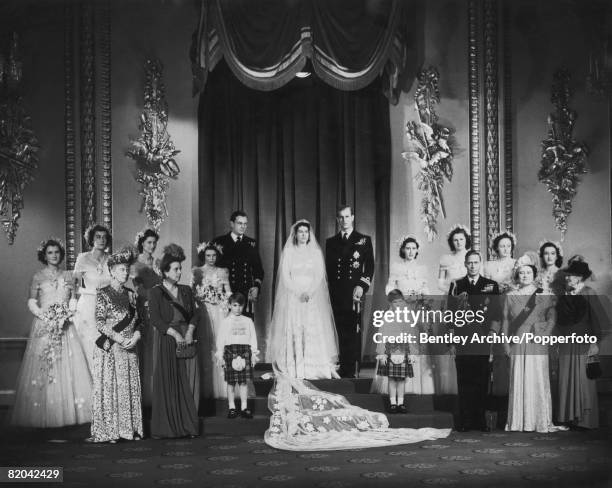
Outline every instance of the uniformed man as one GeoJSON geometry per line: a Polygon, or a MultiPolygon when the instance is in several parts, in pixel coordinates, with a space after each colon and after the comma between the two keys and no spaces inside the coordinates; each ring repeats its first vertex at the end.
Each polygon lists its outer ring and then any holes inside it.
{"type": "Polygon", "coordinates": [[[249,298],[244,314],[253,318],[253,311],[252,304],[257,300],[264,275],[263,268],[255,240],[245,235],[248,222],[247,214],[243,211],[239,210],[232,213],[230,220],[231,231],[227,234],[214,238],[213,243],[220,246],[221,250],[220,260],[217,265],[228,269],[230,285],[232,292],[240,292],[249,298]]]}
{"type": "Polygon", "coordinates": [[[347,205],[343,205],[338,208],[337,219],[341,232],[326,240],[326,268],[329,284],[330,297],[339,341],[339,359],[340,367],[339,374],[343,377],[354,377],[358,374],[361,357],[361,311],[364,295],[368,290],[372,281],[374,269],[374,262],[372,242],[370,237],[354,230],[354,216],[352,208],[347,205]]]}
{"type": "Polygon", "coordinates": [[[451,283],[449,291],[449,309],[455,311],[473,311],[475,317],[477,312],[483,317],[482,321],[478,320],[457,322],[452,329],[454,334],[466,338],[466,345],[451,346],[451,354],[455,355],[459,406],[459,423],[456,429],[463,432],[470,430],[488,430],[485,419],[485,408],[489,375],[491,346],[483,338],[499,331],[501,316],[501,306],[498,283],[481,276],[481,256],[476,250],[467,251],[465,258],[466,276],[451,283]],[[474,340],[474,334],[478,335],[478,340],[474,340]]]}

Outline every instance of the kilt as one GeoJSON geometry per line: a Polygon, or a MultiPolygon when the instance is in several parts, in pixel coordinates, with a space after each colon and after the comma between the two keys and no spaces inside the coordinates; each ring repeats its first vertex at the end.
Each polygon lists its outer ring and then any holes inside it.
{"type": "Polygon", "coordinates": [[[227,383],[231,385],[246,383],[248,379],[253,379],[251,360],[251,347],[247,344],[233,344],[225,346],[223,355],[224,361],[224,378],[227,383]],[[233,359],[239,356],[243,357],[245,361],[245,368],[241,371],[236,371],[232,366],[233,359]]]}
{"type": "Polygon", "coordinates": [[[414,376],[412,364],[408,363],[408,359],[405,355],[404,360],[401,364],[396,364],[392,363],[389,355],[387,355],[387,360],[386,364],[378,363],[377,374],[380,376],[387,376],[394,379],[404,379],[408,377],[412,378],[414,376]]]}

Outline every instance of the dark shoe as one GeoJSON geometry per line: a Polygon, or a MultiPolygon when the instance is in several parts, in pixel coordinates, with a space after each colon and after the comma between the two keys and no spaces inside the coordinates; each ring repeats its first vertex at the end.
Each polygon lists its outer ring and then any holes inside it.
{"type": "Polygon", "coordinates": [[[406,414],[408,412],[406,406],[403,404],[397,406],[397,412],[401,414],[406,414]]]}
{"type": "Polygon", "coordinates": [[[391,404],[388,409],[388,413],[392,414],[396,414],[398,411],[398,406],[394,404],[391,404]]]}
{"type": "Polygon", "coordinates": [[[238,413],[236,409],[234,408],[230,408],[232,409],[229,409],[227,416],[228,419],[233,419],[237,417],[238,415],[238,413]]]}
{"type": "Polygon", "coordinates": [[[241,417],[247,419],[252,419],[253,417],[253,415],[250,409],[249,410],[248,408],[241,411],[241,417]]]}

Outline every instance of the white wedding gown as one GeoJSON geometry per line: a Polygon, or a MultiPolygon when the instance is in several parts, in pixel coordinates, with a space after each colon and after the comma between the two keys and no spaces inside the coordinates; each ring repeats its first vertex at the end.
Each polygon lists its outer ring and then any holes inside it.
{"type": "Polygon", "coordinates": [[[277,280],[278,286],[266,357],[274,365],[275,381],[268,398],[268,405],[272,414],[269,427],[264,436],[266,444],[278,449],[298,451],[307,450],[337,450],[405,444],[447,437],[452,429],[388,429],[389,422],[384,414],[370,411],[351,405],[343,396],[319,390],[303,378],[337,378],[334,367],[337,356],[337,338],[329,296],[322,253],[311,231],[309,244],[297,247],[293,243],[296,229],[302,221],[298,221],[293,227],[282,256],[277,280]],[[308,302],[300,299],[304,292],[309,296],[308,302]]]}

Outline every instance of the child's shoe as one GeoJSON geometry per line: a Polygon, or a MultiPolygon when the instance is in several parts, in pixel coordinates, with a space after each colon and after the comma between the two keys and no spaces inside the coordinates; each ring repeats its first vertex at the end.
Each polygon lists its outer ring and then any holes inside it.
{"type": "Polygon", "coordinates": [[[228,419],[233,419],[237,417],[238,415],[238,413],[236,409],[234,408],[230,408],[232,409],[229,409],[227,416],[228,419]]]}
{"type": "Polygon", "coordinates": [[[392,414],[396,414],[398,411],[398,406],[394,404],[391,404],[388,409],[388,413],[392,414]]]}
{"type": "Polygon", "coordinates": [[[407,409],[405,405],[403,404],[397,406],[397,412],[401,414],[405,414],[407,413],[407,409]]]}
{"type": "Polygon", "coordinates": [[[241,417],[245,418],[246,419],[252,419],[253,417],[253,415],[250,409],[249,410],[248,408],[241,411],[241,417]]]}

